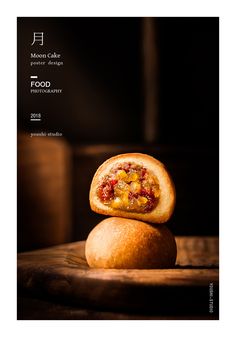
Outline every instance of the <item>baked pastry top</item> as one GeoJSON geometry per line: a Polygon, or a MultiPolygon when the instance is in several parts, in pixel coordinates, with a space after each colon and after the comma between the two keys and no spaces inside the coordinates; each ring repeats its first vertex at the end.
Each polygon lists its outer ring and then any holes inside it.
{"type": "Polygon", "coordinates": [[[162,163],[149,155],[138,153],[126,153],[111,158],[106,161],[100,166],[95,174],[91,184],[89,199],[92,210],[101,214],[137,219],[154,223],[162,223],[168,221],[173,212],[175,204],[175,187],[169,174],[162,163]]]}
{"type": "Polygon", "coordinates": [[[90,233],[86,241],[85,252],[87,262],[90,267],[95,268],[138,269],[169,268],[173,268],[176,260],[177,250],[175,239],[173,235],[165,225],[151,225],[138,220],[115,217],[109,217],[98,224],[90,233]]]}

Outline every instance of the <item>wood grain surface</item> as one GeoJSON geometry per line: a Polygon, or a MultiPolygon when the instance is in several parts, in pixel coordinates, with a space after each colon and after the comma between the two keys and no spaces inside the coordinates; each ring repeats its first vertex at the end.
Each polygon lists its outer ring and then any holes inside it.
{"type": "Polygon", "coordinates": [[[90,308],[104,308],[108,310],[139,311],[152,312],[166,314],[192,314],[209,315],[209,284],[213,282],[214,290],[214,314],[218,313],[218,239],[214,237],[176,237],[178,251],[176,267],[172,269],[138,270],[93,269],[89,268],[85,259],[84,250],[85,242],[76,242],[35,251],[18,254],[18,290],[23,290],[38,296],[46,296],[71,305],[77,305],[90,308]]]}

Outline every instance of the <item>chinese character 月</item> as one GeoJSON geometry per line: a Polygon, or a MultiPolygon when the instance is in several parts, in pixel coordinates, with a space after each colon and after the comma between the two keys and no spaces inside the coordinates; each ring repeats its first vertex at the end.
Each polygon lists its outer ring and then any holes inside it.
{"type": "Polygon", "coordinates": [[[33,42],[32,42],[31,46],[34,45],[35,42],[39,42],[39,46],[40,44],[42,47],[43,43],[43,32],[34,32],[33,38],[33,42]]]}

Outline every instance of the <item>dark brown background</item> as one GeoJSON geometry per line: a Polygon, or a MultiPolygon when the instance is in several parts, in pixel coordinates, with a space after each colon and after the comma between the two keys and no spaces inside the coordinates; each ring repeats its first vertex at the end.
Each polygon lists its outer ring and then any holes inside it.
{"type": "Polygon", "coordinates": [[[64,242],[86,239],[90,230],[103,217],[90,212],[88,200],[89,186],[93,175],[99,164],[112,155],[124,152],[140,151],[153,155],[165,163],[175,181],[177,193],[177,201],[175,213],[168,226],[177,235],[218,235],[219,225],[218,143],[219,134],[219,18],[152,18],[151,31],[145,31],[146,18],[18,18],[18,134],[24,132],[24,136],[19,136],[18,157],[18,250],[22,251],[64,242]],[[147,92],[147,68],[144,64],[152,61],[152,56],[157,64],[151,68],[154,81],[154,109],[157,119],[154,138],[150,141],[147,137],[144,126],[148,113],[149,96],[147,92]],[[48,67],[31,69],[29,65],[31,52],[53,52],[62,54],[63,67],[48,67]],[[40,79],[51,80],[56,87],[63,88],[63,95],[29,95],[29,75],[38,75],[40,79]],[[33,140],[26,135],[34,131],[58,131],[63,133],[63,139],[43,139],[33,140]],[[30,46],[34,31],[45,31],[44,47],[30,46]],[[33,124],[28,121],[30,112],[41,112],[44,118],[40,124],[33,124]],[[145,44],[148,34],[152,36],[154,50],[145,44]]]}

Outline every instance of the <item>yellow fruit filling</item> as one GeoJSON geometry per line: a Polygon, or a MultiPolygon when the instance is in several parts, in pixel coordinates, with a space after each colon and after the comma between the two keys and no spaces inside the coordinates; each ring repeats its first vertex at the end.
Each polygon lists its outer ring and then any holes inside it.
{"type": "Polygon", "coordinates": [[[116,165],[111,169],[110,173],[103,178],[97,190],[97,195],[103,203],[115,209],[116,209],[141,213],[151,212],[157,205],[160,195],[160,189],[158,179],[148,170],[143,166],[128,162],[116,165]]]}

